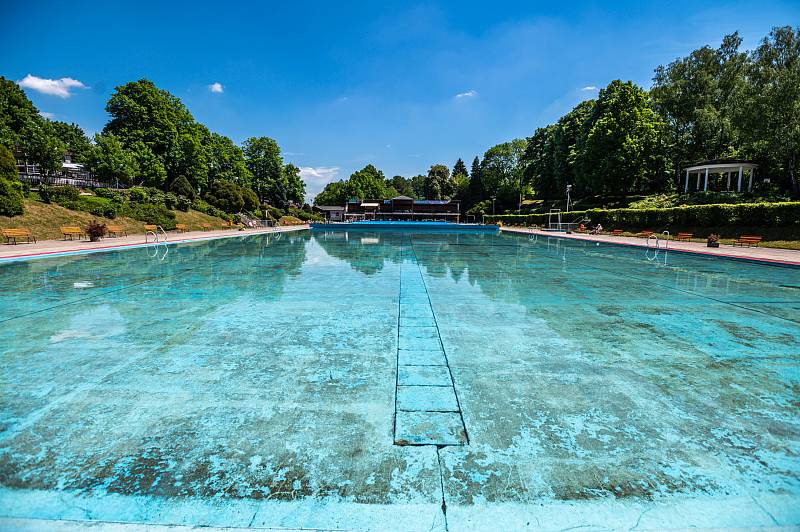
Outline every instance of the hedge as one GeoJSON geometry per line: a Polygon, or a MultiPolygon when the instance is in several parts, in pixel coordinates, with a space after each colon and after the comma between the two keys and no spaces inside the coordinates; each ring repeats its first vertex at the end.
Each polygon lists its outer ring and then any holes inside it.
{"type": "MultiPolygon", "coordinates": [[[[800,224],[800,202],[779,202],[773,203],[723,204],[694,205],[669,208],[631,209],[595,209],[562,213],[562,222],[572,222],[587,218],[593,225],[599,223],[608,229],[618,227],[652,228],[657,229],[672,227],[714,227],[737,226],[757,226],[782,227],[800,224]]],[[[505,225],[547,225],[549,214],[531,214],[529,215],[487,215],[484,220],[488,223],[501,222],[505,225]]]]}

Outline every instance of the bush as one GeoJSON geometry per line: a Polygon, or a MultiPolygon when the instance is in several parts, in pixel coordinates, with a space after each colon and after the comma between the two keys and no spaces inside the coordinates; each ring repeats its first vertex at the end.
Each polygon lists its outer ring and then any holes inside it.
{"type": "Polygon", "coordinates": [[[124,200],[124,195],[118,191],[106,188],[98,188],[93,191],[97,197],[104,198],[108,199],[116,203],[122,203],[124,200]]]}
{"type": "MultiPolygon", "coordinates": [[[[587,217],[593,224],[601,223],[606,228],[625,227],[663,229],[673,227],[720,227],[731,226],[776,227],[800,224],[800,202],[780,202],[774,203],[720,204],[682,206],[669,208],[633,209],[595,209],[562,213],[562,221],[575,221],[587,217]]],[[[547,225],[549,214],[533,214],[531,215],[506,215],[486,216],[486,221],[490,223],[500,221],[505,225],[547,225]]]]}
{"type": "Polygon", "coordinates": [[[282,226],[297,225],[303,225],[305,222],[293,216],[287,216],[280,217],[278,224],[282,226]]]}
{"type": "Polygon", "coordinates": [[[0,178],[0,215],[7,216],[12,216],[24,214],[24,200],[22,182],[15,180],[0,178]]]}
{"type": "Polygon", "coordinates": [[[281,209],[277,208],[267,204],[266,203],[263,207],[268,219],[275,220],[279,220],[286,213],[281,209]]]}
{"type": "Polygon", "coordinates": [[[258,209],[260,205],[260,202],[257,195],[253,190],[246,188],[241,188],[241,193],[244,203],[244,209],[247,211],[252,212],[258,209]]]}
{"type": "Polygon", "coordinates": [[[149,196],[146,189],[142,187],[133,187],[129,189],[129,201],[136,203],[145,203],[149,201],[149,196]]]}
{"type": "Polygon", "coordinates": [[[85,230],[86,234],[90,239],[92,241],[96,241],[106,235],[107,231],[107,226],[103,223],[96,220],[92,220],[87,226],[85,230]]]}
{"type": "Polygon", "coordinates": [[[208,215],[217,217],[228,220],[231,217],[219,209],[210,205],[205,201],[197,197],[192,203],[192,208],[200,212],[208,215]]]}
{"type": "Polygon", "coordinates": [[[39,195],[44,203],[50,203],[54,201],[58,202],[66,200],[77,200],[80,196],[80,190],[72,185],[54,186],[43,184],[39,186],[39,195]]]}
{"type": "Polygon", "coordinates": [[[176,208],[181,211],[186,212],[190,209],[192,205],[192,201],[190,198],[183,196],[178,196],[176,204],[176,208]]]}
{"type": "Polygon", "coordinates": [[[178,196],[184,196],[190,199],[195,199],[198,195],[186,177],[182,175],[180,175],[173,180],[169,187],[169,191],[178,196]]]}
{"type": "Polygon", "coordinates": [[[123,206],[120,214],[151,224],[160,225],[166,230],[170,230],[175,228],[175,214],[171,211],[162,205],[156,205],[145,203],[128,203],[123,206]]]}
{"type": "Polygon", "coordinates": [[[244,205],[244,200],[241,192],[241,188],[231,181],[221,179],[216,181],[206,195],[205,200],[212,205],[213,205],[227,213],[237,213],[241,211],[244,205]]]}

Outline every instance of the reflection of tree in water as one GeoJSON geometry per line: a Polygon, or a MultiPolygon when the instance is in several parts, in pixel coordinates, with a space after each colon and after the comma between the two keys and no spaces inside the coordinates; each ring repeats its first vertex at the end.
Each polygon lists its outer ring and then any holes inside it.
{"type": "Polygon", "coordinates": [[[399,263],[401,259],[401,245],[403,241],[403,235],[398,233],[380,232],[353,232],[349,233],[343,232],[330,232],[314,233],[314,239],[328,255],[346,262],[355,270],[368,276],[373,275],[381,271],[386,262],[399,263]]]}

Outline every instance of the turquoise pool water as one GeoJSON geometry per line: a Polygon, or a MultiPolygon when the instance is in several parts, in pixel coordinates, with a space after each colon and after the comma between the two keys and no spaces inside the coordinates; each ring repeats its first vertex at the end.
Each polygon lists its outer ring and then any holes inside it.
{"type": "Polygon", "coordinates": [[[66,519],[208,525],[404,529],[564,528],[569,527],[763,526],[800,525],[800,269],[672,252],[649,259],[641,249],[522,235],[303,231],[0,264],[0,519],[0,529],[17,519],[66,519]]]}

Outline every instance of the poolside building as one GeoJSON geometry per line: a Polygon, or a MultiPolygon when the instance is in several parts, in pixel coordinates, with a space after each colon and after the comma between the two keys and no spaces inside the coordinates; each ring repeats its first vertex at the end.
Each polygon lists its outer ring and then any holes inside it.
{"type": "Polygon", "coordinates": [[[316,206],[315,209],[324,214],[327,220],[332,221],[386,220],[413,221],[429,221],[434,220],[460,222],[460,200],[416,200],[406,196],[398,196],[393,198],[380,200],[372,199],[351,199],[342,206],[316,206]]]}

